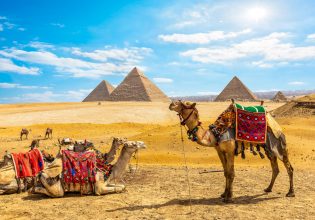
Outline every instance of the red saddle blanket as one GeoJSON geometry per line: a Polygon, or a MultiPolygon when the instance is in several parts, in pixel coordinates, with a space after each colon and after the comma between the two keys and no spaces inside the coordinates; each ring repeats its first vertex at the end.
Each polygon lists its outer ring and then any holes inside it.
{"type": "Polygon", "coordinates": [[[63,176],[63,179],[65,183],[78,183],[82,185],[89,183],[95,183],[95,179],[96,171],[95,172],[96,164],[96,157],[95,153],[90,151],[82,152],[76,152],[67,150],[63,150],[62,153],[63,176]]]}
{"type": "Polygon", "coordinates": [[[113,165],[107,163],[105,159],[106,158],[100,157],[96,157],[96,162],[98,170],[99,170],[103,173],[104,177],[104,181],[106,181],[109,177],[112,171],[113,165]]]}
{"type": "Polygon", "coordinates": [[[13,159],[16,175],[17,178],[33,177],[37,175],[38,173],[44,169],[44,161],[41,153],[39,149],[35,148],[26,153],[13,153],[11,154],[13,159]]]}
{"type": "Polygon", "coordinates": [[[266,113],[264,112],[252,112],[246,111],[239,109],[236,108],[236,140],[241,141],[264,144],[266,142],[267,126],[266,117],[266,113]]]}

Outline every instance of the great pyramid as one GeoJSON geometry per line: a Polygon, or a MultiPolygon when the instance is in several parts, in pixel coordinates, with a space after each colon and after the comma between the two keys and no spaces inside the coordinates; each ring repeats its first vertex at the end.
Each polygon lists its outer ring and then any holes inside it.
{"type": "Polygon", "coordinates": [[[84,102],[104,101],[108,101],[111,93],[114,89],[114,88],[111,84],[104,80],[102,80],[98,85],[83,101],[84,102]]]}
{"type": "Polygon", "coordinates": [[[278,91],[274,97],[273,96],[272,101],[278,102],[281,101],[287,101],[287,99],[284,94],[280,91],[278,91]]]}
{"type": "Polygon", "coordinates": [[[134,67],[125,78],[119,86],[111,93],[110,98],[111,101],[165,101],[169,102],[169,98],[152,82],[141,72],[138,68],[134,67]]]}
{"type": "Polygon", "coordinates": [[[235,76],[233,78],[227,85],[223,90],[216,98],[214,101],[226,101],[232,99],[243,101],[256,101],[257,99],[255,95],[241,82],[242,81],[235,76]]]}

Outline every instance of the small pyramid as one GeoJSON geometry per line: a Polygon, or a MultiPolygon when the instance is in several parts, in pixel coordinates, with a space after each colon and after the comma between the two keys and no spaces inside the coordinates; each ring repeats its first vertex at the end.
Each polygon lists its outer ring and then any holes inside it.
{"type": "Polygon", "coordinates": [[[110,98],[111,101],[165,101],[169,102],[169,98],[152,82],[145,76],[143,72],[141,72],[138,68],[134,67],[125,78],[119,86],[111,93],[110,98]]]}
{"type": "Polygon", "coordinates": [[[114,89],[114,88],[111,84],[104,80],[102,80],[98,85],[83,101],[83,102],[87,102],[104,101],[108,101],[111,93],[114,89]]]}
{"type": "Polygon", "coordinates": [[[244,85],[238,77],[234,76],[233,78],[227,85],[220,94],[216,97],[215,101],[226,101],[232,99],[243,101],[256,101],[257,99],[255,95],[244,85]]]}
{"type": "Polygon", "coordinates": [[[272,101],[278,102],[281,101],[287,101],[287,99],[285,95],[280,91],[278,91],[274,97],[273,96],[272,101]]]}

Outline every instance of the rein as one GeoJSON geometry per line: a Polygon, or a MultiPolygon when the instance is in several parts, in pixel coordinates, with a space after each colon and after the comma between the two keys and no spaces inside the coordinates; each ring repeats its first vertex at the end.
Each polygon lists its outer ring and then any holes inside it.
{"type": "Polygon", "coordinates": [[[180,113],[176,114],[179,116],[180,124],[180,125],[185,127],[186,131],[187,131],[188,139],[191,139],[193,141],[197,141],[198,139],[196,135],[196,133],[198,130],[198,128],[201,124],[202,123],[198,121],[198,123],[196,127],[195,127],[191,130],[187,129],[185,125],[186,125],[187,120],[189,120],[189,119],[196,110],[196,108],[193,108],[189,115],[184,119],[182,116],[182,114],[180,113]]]}

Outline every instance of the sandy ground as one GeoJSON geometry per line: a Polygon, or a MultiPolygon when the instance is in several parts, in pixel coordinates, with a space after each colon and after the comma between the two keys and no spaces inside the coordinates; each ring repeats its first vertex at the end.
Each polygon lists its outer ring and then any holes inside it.
{"type": "MultiPolygon", "coordinates": [[[[92,218],[101,219],[110,218],[127,219],[222,219],[314,219],[315,197],[314,182],[315,168],[315,117],[301,118],[296,117],[277,119],[282,127],[287,138],[290,159],[295,169],[296,198],[290,199],[285,197],[288,187],[288,178],[283,168],[278,178],[273,193],[263,195],[263,190],[269,183],[271,171],[267,158],[263,160],[246,153],[246,159],[236,158],[235,200],[233,204],[224,205],[218,197],[223,192],[224,178],[222,173],[198,174],[200,170],[212,168],[220,169],[220,162],[214,149],[200,146],[187,140],[185,133],[185,149],[190,170],[189,174],[191,182],[192,202],[192,216],[190,213],[186,176],[183,166],[183,153],[180,138],[180,130],[176,114],[169,111],[167,103],[103,103],[99,105],[95,103],[56,103],[46,104],[0,105],[0,157],[7,149],[11,152],[27,151],[32,138],[42,138],[47,127],[53,128],[54,136],[52,140],[42,140],[39,147],[53,153],[57,151],[57,138],[64,137],[71,137],[75,139],[89,139],[103,152],[108,150],[113,136],[126,137],[130,140],[143,140],[149,147],[139,153],[139,164],[140,168],[134,177],[127,176],[127,192],[97,197],[93,196],[81,197],[77,195],[69,195],[65,198],[59,199],[50,199],[43,196],[28,196],[27,194],[0,196],[0,219],[32,218],[36,219],[49,218],[81,219],[92,218]],[[30,140],[19,141],[19,132],[23,126],[31,129],[30,140]]],[[[230,103],[198,103],[198,107],[203,125],[208,126],[230,103]]],[[[281,103],[265,103],[269,111],[281,105],[281,103]]],[[[137,160],[133,159],[130,163],[135,164],[137,160]]],[[[280,161],[279,166],[284,168],[280,161]]]]}
{"type": "Polygon", "coordinates": [[[39,195],[17,194],[0,197],[0,213],[1,219],[54,219],[58,218],[67,219],[314,219],[315,215],[314,203],[315,193],[314,181],[315,177],[315,172],[296,169],[295,175],[296,198],[285,198],[288,188],[288,178],[283,169],[276,182],[273,192],[268,194],[264,193],[263,189],[268,185],[271,174],[270,170],[262,168],[258,169],[237,167],[234,188],[234,204],[224,204],[219,197],[223,190],[224,178],[222,173],[216,173],[198,174],[203,168],[188,170],[191,184],[191,210],[185,170],[183,167],[155,166],[141,166],[135,175],[128,174],[126,180],[128,187],[127,192],[102,196],[80,196],[76,194],[70,194],[64,198],[52,199],[39,195]]]}

